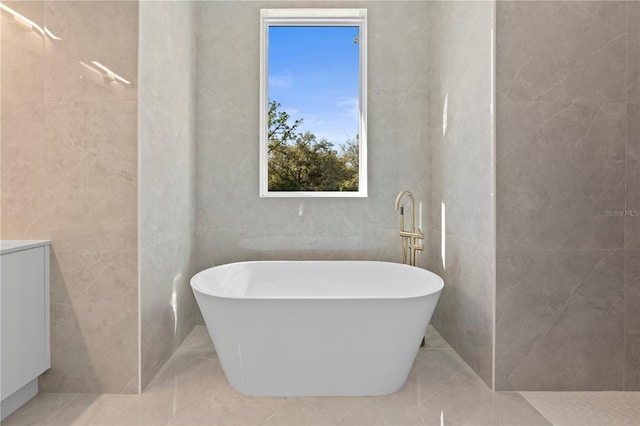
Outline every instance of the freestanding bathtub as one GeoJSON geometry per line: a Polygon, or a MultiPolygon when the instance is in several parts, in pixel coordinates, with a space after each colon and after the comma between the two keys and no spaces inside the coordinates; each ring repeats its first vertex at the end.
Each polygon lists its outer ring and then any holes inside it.
{"type": "Polygon", "coordinates": [[[442,278],[428,271],[403,264],[367,261],[268,261],[232,263],[202,270],[191,279],[191,285],[228,381],[238,392],[258,396],[360,396],[389,394],[399,390],[405,383],[443,287],[442,278]]]}

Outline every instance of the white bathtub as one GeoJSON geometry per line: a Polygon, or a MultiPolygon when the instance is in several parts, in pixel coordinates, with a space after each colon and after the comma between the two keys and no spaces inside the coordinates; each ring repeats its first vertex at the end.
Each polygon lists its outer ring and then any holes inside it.
{"type": "Polygon", "coordinates": [[[191,279],[191,285],[228,381],[240,393],[259,396],[359,396],[388,394],[399,390],[405,383],[443,287],[443,280],[438,276],[423,269],[395,263],[362,261],[271,261],[267,262],[245,262],[222,265],[201,271],[191,279]]]}

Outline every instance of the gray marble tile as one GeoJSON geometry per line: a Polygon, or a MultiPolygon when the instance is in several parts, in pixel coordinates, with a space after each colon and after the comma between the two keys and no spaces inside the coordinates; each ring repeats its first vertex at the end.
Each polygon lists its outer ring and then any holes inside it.
{"type": "Polygon", "coordinates": [[[178,350],[159,372],[141,396],[141,410],[144,424],[159,424],[178,423],[191,420],[196,421],[205,411],[210,423],[214,423],[214,419],[220,407],[216,402],[223,402],[227,396],[235,393],[226,380],[212,346],[210,340],[206,349],[178,350]]]}
{"type": "Polygon", "coordinates": [[[470,242],[487,246],[494,244],[494,221],[495,211],[493,193],[494,166],[493,151],[493,119],[490,108],[491,98],[491,37],[493,4],[489,2],[433,2],[432,7],[431,52],[430,141],[431,148],[429,165],[431,186],[430,219],[432,226],[440,227],[441,202],[447,207],[447,233],[470,242]]]}
{"type": "Polygon", "coordinates": [[[187,2],[148,2],[140,4],[139,16],[140,46],[140,115],[140,151],[139,172],[140,216],[139,227],[141,253],[140,274],[140,316],[141,387],[143,390],[193,327],[196,321],[197,308],[189,283],[195,267],[196,165],[196,130],[195,126],[196,112],[196,35],[194,11],[196,6],[187,2]]]}
{"type": "Polygon", "coordinates": [[[431,158],[432,179],[431,211],[430,222],[439,228],[441,221],[441,207],[444,203],[446,210],[446,233],[479,245],[493,245],[495,223],[494,222],[495,209],[493,196],[492,145],[490,117],[486,116],[487,123],[474,123],[467,117],[458,117],[456,122],[447,128],[447,138],[440,138],[441,135],[433,134],[431,158]]]}
{"type": "Polygon", "coordinates": [[[262,260],[263,255],[261,250],[253,245],[253,242],[262,242],[262,234],[259,229],[251,228],[242,228],[240,229],[208,230],[199,232],[196,238],[196,261],[195,272],[217,265],[234,262],[243,261],[262,260]]]}
{"type": "MultiPolygon", "coordinates": [[[[532,133],[512,139],[498,138],[498,151],[501,156],[497,164],[497,243],[499,249],[569,249],[622,248],[624,243],[624,217],[611,214],[625,209],[625,130],[626,114],[625,105],[620,103],[558,105],[553,109],[558,112],[551,116],[548,104],[530,103],[518,108],[518,114],[530,113],[527,120],[537,120],[532,133]]],[[[499,129],[507,128],[506,134],[516,133],[521,121],[500,123],[499,129]]],[[[508,109],[512,105],[506,104],[501,108],[508,109]]]]}
{"type": "Polygon", "coordinates": [[[212,342],[206,327],[198,325],[197,324],[184,340],[178,349],[182,351],[209,351],[213,350],[212,342]]]}
{"type": "Polygon", "coordinates": [[[501,162],[510,156],[517,155],[519,151],[529,148],[533,140],[536,140],[549,131],[544,128],[560,115],[564,114],[566,109],[573,105],[569,102],[550,102],[546,103],[516,102],[502,102],[496,106],[499,118],[496,122],[496,130],[498,137],[498,142],[496,146],[496,162],[502,166],[501,162]]]}
{"type": "Polygon", "coordinates": [[[374,398],[375,407],[376,421],[388,425],[419,425],[423,424],[419,403],[420,381],[419,375],[413,369],[404,387],[394,394],[374,398]]]}
{"type": "Polygon", "coordinates": [[[140,15],[140,119],[140,142],[141,246],[145,247],[172,238],[176,238],[193,229],[195,222],[195,114],[196,101],[195,78],[195,29],[191,20],[193,7],[187,2],[168,4],[161,2],[149,2],[141,6],[140,15]],[[162,31],[158,31],[158,21],[165,22],[162,31]],[[179,26],[188,27],[191,31],[177,31],[179,26]]]}
{"type": "Polygon", "coordinates": [[[624,279],[625,333],[624,378],[624,390],[629,391],[636,391],[640,390],[640,250],[634,249],[627,249],[625,252],[625,264],[624,279]]]}
{"type": "Polygon", "coordinates": [[[388,237],[390,232],[381,231],[373,232],[365,232],[356,230],[348,231],[326,231],[322,230],[301,238],[299,233],[288,234],[264,232],[261,244],[263,257],[264,260],[381,260],[382,254],[389,245],[388,237]]]}
{"type": "Polygon", "coordinates": [[[430,325],[427,330],[425,337],[425,343],[424,350],[438,350],[447,349],[450,347],[444,338],[436,331],[434,327],[430,325]]]}
{"type": "Polygon", "coordinates": [[[628,426],[634,426],[640,423],[640,393],[636,392],[523,392],[522,394],[526,400],[555,425],[568,425],[595,426],[605,425],[628,426]]]}
{"type": "Polygon", "coordinates": [[[307,240],[323,231],[339,231],[345,228],[347,224],[355,224],[354,231],[361,229],[362,215],[360,206],[354,205],[352,209],[342,209],[336,206],[344,207],[342,200],[313,200],[298,198],[281,199],[273,198],[259,200],[258,210],[261,217],[260,222],[261,227],[270,237],[279,235],[291,237],[300,236],[307,240]],[[325,214],[325,218],[319,217],[325,214]]]}
{"type": "Polygon", "coordinates": [[[140,151],[141,156],[139,168],[140,210],[140,245],[144,248],[178,237],[194,229],[196,200],[195,195],[195,138],[189,127],[184,125],[184,121],[188,121],[189,116],[182,115],[183,120],[168,118],[161,112],[146,106],[141,113],[140,132],[141,136],[140,151]]]}
{"type": "Polygon", "coordinates": [[[432,351],[421,349],[418,353],[416,360],[410,374],[406,387],[416,387],[420,390],[417,396],[417,402],[423,404],[431,398],[446,389],[451,387],[456,383],[460,376],[469,377],[479,380],[460,356],[448,346],[445,349],[432,351]]]}
{"type": "Polygon", "coordinates": [[[627,102],[640,102],[640,2],[635,1],[626,2],[627,10],[627,102]]]}
{"type": "Polygon", "coordinates": [[[552,425],[552,423],[548,420],[521,395],[515,392],[495,392],[496,409],[498,411],[499,425],[504,426],[527,426],[552,425]]]}
{"type": "Polygon", "coordinates": [[[497,99],[509,101],[599,102],[603,101],[614,102],[624,101],[627,95],[626,40],[627,9],[626,2],[545,2],[526,1],[522,2],[497,2],[497,49],[496,53],[497,69],[497,99]]]}
{"type": "Polygon", "coordinates": [[[447,235],[445,239],[445,257],[443,266],[441,254],[441,233],[432,231],[431,238],[436,245],[430,269],[442,277],[445,284],[432,321],[434,327],[487,384],[492,383],[492,363],[494,292],[494,270],[493,249],[476,245],[447,235]]]}
{"type": "Polygon", "coordinates": [[[337,425],[382,425],[386,424],[379,411],[377,401],[373,398],[289,398],[282,402],[280,407],[276,406],[277,411],[268,418],[266,425],[287,425],[293,423],[300,425],[332,424],[337,425]]]}
{"type": "Polygon", "coordinates": [[[539,251],[527,250],[510,251],[498,250],[496,344],[496,390],[622,390],[623,386],[624,300],[624,255],[622,250],[539,251]]]}
{"type": "Polygon", "coordinates": [[[102,425],[106,426],[110,425],[135,426],[140,424],[139,396],[133,395],[95,394],[85,393],[79,395],[65,407],[57,412],[52,418],[47,421],[47,425],[56,426],[79,425],[102,425]]]}
{"type": "Polygon", "coordinates": [[[140,349],[141,353],[141,388],[145,387],[193,328],[195,324],[196,302],[189,281],[193,273],[191,260],[195,258],[193,234],[187,234],[181,237],[143,249],[141,254],[140,307],[141,319],[140,323],[141,331],[140,349]]]}
{"type": "MultiPolygon", "coordinates": [[[[427,224],[430,228],[427,236],[427,267],[443,277],[445,286],[432,321],[434,327],[487,384],[492,384],[493,292],[494,284],[493,248],[495,244],[494,165],[493,150],[494,146],[493,121],[490,105],[492,97],[492,58],[491,54],[494,4],[490,2],[432,2],[430,6],[430,108],[429,195],[427,224]]],[[[429,423],[439,421],[439,413],[429,413],[425,419],[429,423]]],[[[489,420],[496,412],[489,410],[489,420]]]]}
{"type": "Polygon", "coordinates": [[[495,425],[499,422],[493,394],[481,379],[476,376],[470,368],[466,368],[454,377],[446,386],[442,386],[437,392],[422,402],[420,408],[425,425],[438,425],[442,424],[463,425],[495,425]]]}
{"type": "Polygon", "coordinates": [[[195,42],[195,28],[196,22],[191,20],[196,17],[193,13],[197,7],[189,2],[178,2],[150,1],[148,2],[140,3],[138,7],[139,19],[138,23],[145,29],[140,35],[139,43],[146,48],[150,48],[158,46],[165,46],[174,44],[181,45],[190,44],[192,37],[195,42]],[[184,31],[185,28],[189,28],[193,31],[184,31]]]}
{"type": "Polygon", "coordinates": [[[634,323],[635,289],[629,251],[605,250],[637,247],[639,235],[637,218],[628,213],[638,205],[637,161],[640,36],[639,2],[497,2],[497,94],[498,104],[497,183],[498,259],[496,365],[497,389],[626,389],[636,378],[626,373],[637,357],[630,325],[634,323]],[[551,364],[555,377],[543,374],[551,364]],[[626,343],[623,355],[618,351],[626,343]]]}
{"type": "Polygon", "coordinates": [[[70,393],[40,393],[32,399],[2,422],[3,425],[7,426],[44,425],[61,410],[68,406],[73,401],[80,396],[80,394],[70,393]]]}
{"type": "Polygon", "coordinates": [[[631,248],[635,249],[640,248],[640,104],[636,103],[629,103],[627,106],[627,130],[625,163],[626,179],[625,219],[625,248],[631,248]]]}

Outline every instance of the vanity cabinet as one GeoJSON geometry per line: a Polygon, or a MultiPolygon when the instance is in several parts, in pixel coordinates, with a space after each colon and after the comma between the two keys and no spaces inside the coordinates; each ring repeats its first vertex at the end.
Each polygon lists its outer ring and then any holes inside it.
{"type": "Polygon", "coordinates": [[[50,320],[49,287],[49,241],[6,241],[2,242],[0,262],[0,377],[1,414],[2,420],[38,393],[38,376],[50,367],[50,320]]]}

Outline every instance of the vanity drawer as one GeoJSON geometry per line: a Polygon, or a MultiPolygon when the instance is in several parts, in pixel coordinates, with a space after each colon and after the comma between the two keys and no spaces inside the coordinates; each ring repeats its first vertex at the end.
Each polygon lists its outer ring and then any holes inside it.
{"type": "Polygon", "coordinates": [[[50,367],[49,340],[49,246],[40,246],[3,254],[0,259],[1,287],[0,291],[1,365],[1,396],[3,400],[31,381],[50,367]]]}

